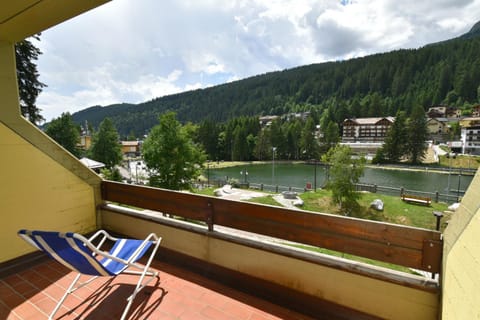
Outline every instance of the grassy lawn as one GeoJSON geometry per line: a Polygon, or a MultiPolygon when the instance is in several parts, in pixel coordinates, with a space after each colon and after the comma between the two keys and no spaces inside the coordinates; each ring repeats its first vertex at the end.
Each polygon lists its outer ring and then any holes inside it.
{"type": "MultiPolygon", "coordinates": [[[[449,205],[442,203],[434,203],[430,206],[425,206],[407,203],[402,201],[399,196],[391,196],[379,194],[364,193],[358,202],[360,206],[356,211],[352,212],[349,216],[357,218],[379,221],[410,226],[429,229],[435,229],[436,224],[436,220],[433,215],[433,211],[445,211],[449,205]],[[381,199],[384,204],[384,211],[378,211],[370,208],[370,203],[375,199],[381,199]]],[[[302,193],[301,197],[304,202],[304,210],[334,214],[342,214],[337,206],[332,204],[330,191],[326,190],[317,190],[317,192],[302,193]]],[[[446,225],[446,221],[449,220],[449,216],[442,217],[442,230],[446,225]]]]}
{"type": "MultiPolygon", "coordinates": [[[[436,220],[433,215],[433,211],[440,211],[445,213],[442,219],[441,228],[442,232],[446,226],[446,222],[450,219],[450,214],[447,214],[443,211],[447,210],[448,205],[444,203],[434,203],[430,206],[425,206],[407,203],[403,202],[399,196],[391,196],[379,194],[367,193],[363,193],[361,198],[358,202],[360,206],[348,216],[357,218],[391,223],[428,229],[435,229],[436,225],[436,220]],[[381,199],[384,204],[384,210],[380,212],[370,208],[370,203],[375,199],[381,199]]],[[[315,192],[308,192],[300,194],[300,198],[304,201],[304,205],[302,209],[315,212],[343,215],[338,206],[332,204],[331,197],[331,191],[320,189],[315,192]]],[[[284,244],[307,250],[339,257],[383,267],[403,272],[415,274],[409,268],[361,257],[317,247],[307,245],[286,243],[284,244]]],[[[267,196],[250,199],[248,202],[282,207],[281,205],[273,199],[272,194],[267,196]]],[[[207,195],[213,195],[214,189],[205,189],[195,192],[207,195]]]]}
{"type": "Polygon", "coordinates": [[[193,190],[193,193],[198,194],[209,196],[215,196],[214,193],[214,191],[218,188],[211,187],[210,188],[196,189],[193,190]]]}
{"type": "MultiPolygon", "coordinates": [[[[436,225],[436,220],[433,215],[433,211],[439,211],[443,212],[447,209],[448,205],[444,203],[434,203],[430,206],[425,206],[403,202],[399,196],[393,196],[370,193],[363,193],[359,201],[359,207],[348,215],[351,217],[377,221],[428,229],[435,229],[436,225]],[[378,211],[370,208],[370,203],[376,199],[381,199],[384,204],[384,211],[378,211]]],[[[324,189],[319,189],[315,192],[307,192],[299,195],[304,202],[303,210],[332,214],[343,215],[339,207],[333,204],[331,200],[331,192],[324,189]]],[[[247,202],[276,206],[282,206],[273,199],[272,195],[268,195],[264,197],[252,198],[247,202]]],[[[196,189],[194,193],[213,196],[215,188],[207,188],[200,190],[196,189]]],[[[450,219],[450,214],[446,214],[442,219],[441,228],[442,232],[446,226],[446,222],[450,219]]]]}
{"type": "Polygon", "coordinates": [[[454,158],[452,157],[448,158],[444,155],[439,157],[439,164],[444,167],[465,168],[477,169],[480,165],[480,157],[476,156],[472,156],[458,155],[454,158]]]}
{"type": "Polygon", "coordinates": [[[281,206],[279,207],[283,206],[277,202],[277,201],[273,199],[273,195],[267,195],[269,196],[255,198],[249,199],[248,202],[256,203],[261,204],[275,206],[281,206]]]}

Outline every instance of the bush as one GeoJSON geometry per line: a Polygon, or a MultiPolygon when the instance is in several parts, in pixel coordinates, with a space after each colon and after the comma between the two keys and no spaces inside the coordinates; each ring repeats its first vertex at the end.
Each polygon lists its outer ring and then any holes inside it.
{"type": "Polygon", "coordinates": [[[110,169],[104,168],[105,169],[101,169],[101,174],[103,175],[105,179],[113,181],[121,182],[123,178],[120,172],[117,168],[110,169]]]}

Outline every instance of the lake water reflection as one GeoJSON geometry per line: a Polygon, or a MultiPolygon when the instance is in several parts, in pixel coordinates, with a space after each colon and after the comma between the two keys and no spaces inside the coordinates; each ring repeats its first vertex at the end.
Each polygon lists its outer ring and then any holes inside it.
{"type": "MultiPolygon", "coordinates": [[[[456,193],[457,189],[462,190],[466,190],[471,182],[473,176],[459,176],[457,173],[452,175],[428,171],[410,171],[386,169],[367,167],[360,182],[365,183],[398,188],[403,187],[409,190],[416,190],[428,192],[452,193],[456,193]]],[[[303,188],[309,183],[314,186],[315,182],[314,175],[315,169],[314,165],[298,164],[291,164],[275,163],[274,167],[270,164],[240,166],[220,169],[210,169],[210,179],[215,180],[225,180],[227,177],[236,179],[241,182],[247,181],[251,183],[262,183],[266,185],[277,185],[290,187],[303,188]],[[248,174],[245,177],[245,169],[248,174]]],[[[316,172],[317,174],[316,183],[317,187],[321,187],[325,183],[326,179],[325,168],[317,166],[316,172]]]]}

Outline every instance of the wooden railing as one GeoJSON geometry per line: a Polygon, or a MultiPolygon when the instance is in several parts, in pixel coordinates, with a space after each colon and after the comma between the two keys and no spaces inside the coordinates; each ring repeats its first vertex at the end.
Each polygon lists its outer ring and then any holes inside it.
{"type": "Polygon", "coordinates": [[[443,245],[440,233],[436,231],[332,215],[315,213],[306,211],[297,211],[275,207],[228,200],[161,189],[103,181],[102,186],[102,194],[103,200],[161,212],[181,217],[206,222],[209,230],[213,231],[215,225],[219,225],[305,244],[324,248],[399,265],[436,273],[440,273],[443,245]]]}

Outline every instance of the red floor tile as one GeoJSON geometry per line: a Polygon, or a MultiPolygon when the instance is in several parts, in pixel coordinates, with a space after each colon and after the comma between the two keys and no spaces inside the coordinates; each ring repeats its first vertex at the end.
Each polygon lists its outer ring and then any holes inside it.
{"type": "MultiPolygon", "coordinates": [[[[143,290],[139,292],[130,309],[129,319],[194,320],[262,320],[285,319],[310,319],[289,310],[235,290],[180,268],[154,261],[153,267],[160,271],[160,280],[154,280],[143,290]]],[[[76,275],[55,262],[47,261],[34,266],[29,269],[7,277],[0,280],[0,318],[9,320],[46,319],[76,275]]],[[[138,276],[120,276],[114,279],[102,277],[76,291],[67,298],[55,318],[64,320],[75,319],[119,319],[127,302],[126,298],[132,293],[138,279],[138,276]]]]}

